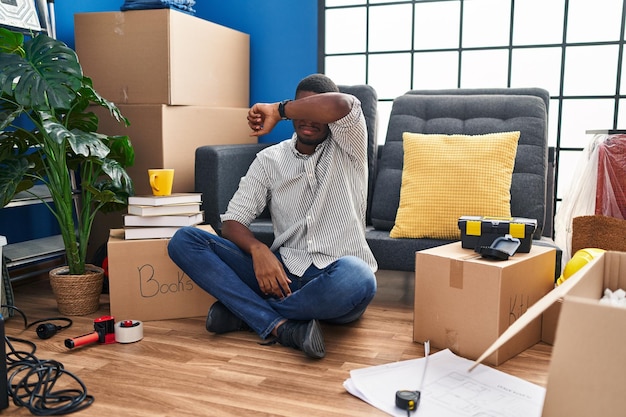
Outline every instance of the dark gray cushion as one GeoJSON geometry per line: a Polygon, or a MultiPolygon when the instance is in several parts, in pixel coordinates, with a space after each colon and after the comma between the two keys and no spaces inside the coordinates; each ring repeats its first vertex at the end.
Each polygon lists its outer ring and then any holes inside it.
{"type": "MultiPolygon", "coordinates": [[[[511,186],[511,216],[537,219],[538,225],[535,237],[541,237],[546,206],[547,140],[547,110],[544,97],[514,94],[515,89],[510,89],[508,94],[475,94],[463,95],[460,89],[453,95],[412,91],[394,100],[385,143],[382,149],[372,203],[372,225],[379,230],[390,230],[393,226],[399,201],[403,161],[402,132],[433,134],[463,134],[472,135],[519,130],[521,132],[511,186]]],[[[489,90],[472,90],[484,93],[489,90]]]]}
{"type": "Polygon", "coordinates": [[[445,244],[451,241],[431,239],[391,239],[388,234],[395,222],[395,217],[399,203],[403,163],[402,132],[434,134],[464,134],[473,135],[516,130],[521,131],[511,188],[511,215],[537,219],[539,226],[534,237],[540,239],[546,210],[547,140],[547,110],[549,102],[549,93],[543,89],[531,88],[527,89],[467,89],[410,91],[394,100],[385,143],[380,151],[377,175],[372,198],[371,220],[374,230],[367,230],[366,237],[381,269],[414,271],[415,252],[421,250],[445,244]]]}
{"type": "Polygon", "coordinates": [[[202,204],[201,208],[204,212],[205,223],[210,224],[218,233],[221,229],[220,214],[225,212],[229,202],[237,189],[241,178],[244,176],[257,153],[270,144],[261,144],[219,145],[208,145],[197,148],[195,154],[195,191],[202,193],[202,204]]]}
{"type": "Polygon", "coordinates": [[[389,231],[377,230],[369,227],[366,233],[366,237],[368,244],[374,255],[378,263],[379,269],[415,272],[415,252],[454,242],[450,240],[428,239],[403,239],[389,238],[389,231]]]}

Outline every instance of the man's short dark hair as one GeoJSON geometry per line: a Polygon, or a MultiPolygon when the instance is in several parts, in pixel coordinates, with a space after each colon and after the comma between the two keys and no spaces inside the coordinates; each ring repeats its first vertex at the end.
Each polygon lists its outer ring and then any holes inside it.
{"type": "Polygon", "coordinates": [[[297,87],[296,92],[296,96],[300,91],[304,91],[316,93],[339,92],[339,90],[337,86],[330,78],[323,74],[313,74],[308,76],[301,80],[297,87]]]}

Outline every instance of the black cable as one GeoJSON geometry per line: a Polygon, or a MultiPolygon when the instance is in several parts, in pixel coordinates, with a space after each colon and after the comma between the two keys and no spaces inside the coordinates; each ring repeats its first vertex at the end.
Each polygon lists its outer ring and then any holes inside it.
{"type": "Polygon", "coordinates": [[[18,308],[12,305],[8,305],[2,304],[0,307],[5,308],[11,309],[17,312],[22,316],[24,323],[24,328],[26,328],[28,327],[27,320],[25,313],[23,312],[18,308]]]}
{"type": "MultiPolygon", "coordinates": [[[[33,415],[42,416],[62,415],[83,410],[94,402],[95,398],[87,392],[85,384],[76,376],[64,368],[62,363],[52,360],[40,360],[35,356],[36,344],[27,340],[5,336],[6,352],[8,392],[16,406],[25,406],[33,415]],[[55,390],[55,386],[61,378],[65,378],[63,385],[70,388],[55,390]],[[12,342],[26,344],[30,350],[18,350],[12,342]],[[65,382],[68,378],[73,380],[75,388],[71,386],[73,382],[65,382]]],[[[7,306],[22,314],[26,328],[30,327],[27,323],[26,315],[15,307],[7,306]]]]}
{"type": "Polygon", "coordinates": [[[58,330],[66,329],[72,326],[73,322],[70,318],[64,317],[53,317],[36,320],[36,321],[29,323],[25,314],[25,313],[16,306],[3,304],[0,307],[5,308],[11,309],[17,312],[22,316],[24,323],[24,329],[29,328],[36,324],[43,323],[50,321],[63,321],[67,323],[66,325],[62,326],[56,326],[58,330]]]}
{"type": "Polygon", "coordinates": [[[72,326],[73,322],[70,318],[64,317],[53,317],[37,320],[29,324],[25,314],[18,308],[12,305],[0,305],[0,307],[11,309],[18,312],[22,316],[24,323],[24,328],[27,329],[37,324],[40,324],[35,330],[40,339],[48,339],[55,335],[58,331],[66,329],[72,326]],[[67,323],[64,325],[59,325],[52,323],[54,321],[61,321],[67,323]]]}
{"type": "Polygon", "coordinates": [[[51,318],[46,318],[38,320],[35,321],[28,324],[27,327],[28,329],[36,324],[43,323],[51,321],[63,321],[67,323],[66,325],[58,325],[56,326],[57,330],[62,330],[70,327],[73,323],[71,319],[70,318],[62,317],[49,317],[51,318]]]}
{"type": "Polygon", "coordinates": [[[19,361],[12,364],[8,369],[8,391],[16,406],[24,406],[34,415],[43,416],[62,415],[83,410],[94,402],[94,396],[87,394],[87,388],[81,380],[70,372],[64,369],[63,365],[59,362],[51,360],[42,361],[37,360],[19,361]],[[54,390],[55,384],[65,375],[78,384],[78,388],[73,388],[54,390]]]}
{"type": "Polygon", "coordinates": [[[40,339],[48,339],[52,337],[59,331],[68,328],[72,325],[72,320],[68,318],[62,317],[54,317],[52,318],[48,318],[35,321],[27,325],[28,329],[36,324],[37,324],[36,333],[40,339]],[[63,321],[67,323],[66,325],[58,325],[51,322],[53,321],[63,321]]]}

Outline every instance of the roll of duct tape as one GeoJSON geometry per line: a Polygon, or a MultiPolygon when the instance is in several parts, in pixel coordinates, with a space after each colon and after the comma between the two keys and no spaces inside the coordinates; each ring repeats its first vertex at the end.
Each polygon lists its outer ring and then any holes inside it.
{"type": "Polygon", "coordinates": [[[131,343],[139,341],[143,338],[143,326],[142,322],[134,320],[124,320],[116,323],[115,326],[115,338],[116,342],[121,343],[131,343]]]}

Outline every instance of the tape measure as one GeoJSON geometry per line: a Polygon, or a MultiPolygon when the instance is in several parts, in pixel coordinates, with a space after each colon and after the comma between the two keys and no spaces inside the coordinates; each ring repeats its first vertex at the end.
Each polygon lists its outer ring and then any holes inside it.
{"type": "Polygon", "coordinates": [[[419,404],[421,395],[420,391],[400,390],[396,392],[396,397],[395,402],[397,407],[404,410],[411,411],[416,410],[419,404]]]}

